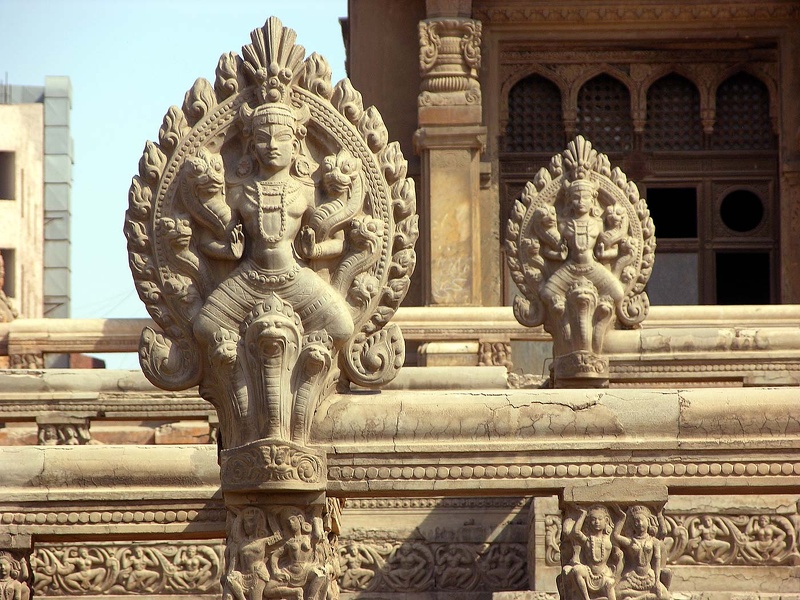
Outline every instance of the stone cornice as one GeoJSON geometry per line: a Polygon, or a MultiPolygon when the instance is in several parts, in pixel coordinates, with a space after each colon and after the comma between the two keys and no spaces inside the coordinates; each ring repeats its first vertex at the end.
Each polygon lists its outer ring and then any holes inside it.
{"type": "Polygon", "coordinates": [[[541,26],[558,23],[599,23],[610,24],[641,23],[665,24],[709,22],[740,21],[749,24],[756,22],[766,22],[789,26],[785,21],[795,21],[800,18],[800,5],[790,0],[718,2],[704,2],[700,3],[653,1],[648,2],[630,1],[610,3],[592,3],[580,1],[566,2],[539,2],[534,5],[520,0],[510,0],[500,3],[483,0],[475,2],[473,16],[487,25],[527,25],[534,24],[541,26]]]}

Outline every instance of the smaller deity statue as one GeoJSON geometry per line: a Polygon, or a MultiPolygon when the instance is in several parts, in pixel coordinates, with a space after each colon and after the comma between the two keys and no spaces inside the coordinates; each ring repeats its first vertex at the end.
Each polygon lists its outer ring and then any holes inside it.
{"type": "Polygon", "coordinates": [[[558,387],[604,387],[608,385],[608,359],[602,355],[607,330],[615,326],[632,327],[645,318],[650,305],[644,288],[651,272],[655,242],[652,220],[636,188],[618,168],[611,171],[607,156],[596,152],[585,138],[578,136],[562,154],[554,156],[548,168],[540,170],[532,182],[528,183],[514,206],[507,230],[506,249],[512,277],[523,295],[515,298],[515,317],[528,327],[542,325],[553,337],[553,383],[558,387]]]}
{"type": "MultiPolygon", "coordinates": [[[[20,561],[16,560],[12,555],[6,552],[0,552],[0,600],[28,600],[30,597],[30,590],[29,586],[18,579],[23,571],[23,567],[20,561]]],[[[27,575],[23,578],[27,579],[27,575]]]]}
{"type": "Polygon", "coordinates": [[[688,546],[694,553],[695,560],[700,563],[724,563],[724,555],[731,549],[731,543],[717,538],[721,535],[730,535],[730,531],[727,525],[720,519],[707,515],[703,515],[700,520],[691,522],[689,533],[690,537],[688,546]]]}
{"type": "Polygon", "coordinates": [[[615,589],[618,600],[669,600],[671,596],[662,580],[664,560],[662,542],[656,536],[658,525],[656,518],[645,505],[634,505],[625,513],[616,507],[619,517],[611,537],[613,542],[623,550],[624,560],[622,571],[615,589]],[[627,522],[631,530],[630,538],[622,534],[627,522]]]}
{"type": "Polygon", "coordinates": [[[588,510],[579,508],[580,515],[570,530],[565,529],[565,536],[575,539],[577,554],[573,559],[574,564],[566,576],[578,590],[583,600],[598,598],[605,598],[615,600],[616,569],[620,561],[619,550],[613,547],[611,537],[613,522],[607,508],[601,505],[593,505],[588,510]],[[588,516],[588,532],[583,531],[588,516]]]}
{"type": "Polygon", "coordinates": [[[158,561],[151,555],[147,555],[141,546],[135,546],[132,552],[126,552],[122,559],[122,569],[120,573],[125,589],[132,592],[143,592],[152,591],[152,587],[158,580],[160,576],[158,572],[148,569],[148,567],[158,567],[158,561]]]}
{"type": "Polygon", "coordinates": [[[195,590],[207,590],[208,584],[213,576],[213,568],[214,566],[210,560],[198,552],[197,546],[193,544],[184,549],[178,551],[173,563],[176,568],[173,577],[180,589],[195,590]]]}
{"type": "Polygon", "coordinates": [[[375,576],[375,571],[364,566],[374,564],[374,559],[365,551],[358,544],[352,543],[342,550],[340,561],[342,569],[342,588],[346,590],[362,590],[366,589],[375,576]]]}
{"type": "Polygon", "coordinates": [[[786,548],[786,532],[772,522],[771,518],[767,515],[761,515],[751,519],[746,529],[747,542],[743,546],[743,553],[758,562],[775,560],[786,548]]]}

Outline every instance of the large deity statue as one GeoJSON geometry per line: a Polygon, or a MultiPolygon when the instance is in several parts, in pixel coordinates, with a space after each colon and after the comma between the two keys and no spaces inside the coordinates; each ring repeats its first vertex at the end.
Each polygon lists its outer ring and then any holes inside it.
{"type": "Polygon", "coordinates": [[[139,348],[144,374],[159,388],[177,390],[200,384],[200,394],[215,405],[220,417],[223,484],[244,489],[253,484],[293,481],[319,486],[322,462],[305,454],[315,409],[327,394],[352,383],[373,388],[392,379],[404,360],[404,343],[398,327],[388,322],[407,291],[415,260],[413,245],[417,236],[414,187],[397,143],[391,143],[379,114],[373,107],[365,109],[348,79],[331,86],[330,69],[323,58],[295,44],[295,33],[273,18],[253,33],[241,56],[229,52],[219,60],[215,85],[200,78],[187,93],[182,107],[168,109],[156,143],[148,142],[131,187],[126,223],[130,263],[139,294],[160,330],[145,329],[139,348]],[[256,445],[249,458],[234,457],[227,451],[256,445]]]}
{"type": "Polygon", "coordinates": [[[513,208],[506,235],[506,249],[511,275],[523,295],[515,298],[514,311],[518,321],[527,326],[543,325],[553,338],[554,351],[553,380],[556,387],[601,387],[608,384],[608,361],[602,354],[605,332],[616,325],[631,327],[641,322],[648,312],[649,302],[644,289],[652,269],[655,246],[654,227],[645,203],[634,184],[617,167],[612,171],[607,157],[595,151],[587,140],[579,135],[563,153],[554,156],[548,168],[541,169],[533,181],[528,183],[513,208]]]}

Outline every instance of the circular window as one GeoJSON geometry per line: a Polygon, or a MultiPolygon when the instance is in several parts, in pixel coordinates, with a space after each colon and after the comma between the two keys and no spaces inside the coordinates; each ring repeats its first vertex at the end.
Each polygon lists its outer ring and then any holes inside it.
{"type": "Polygon", "coordinates": [[[761,223],[764,213],[764,208],[761,200],[755,193],[745,190],[737,190],[727,195],[723,200],[720,207],[720,215],[723,222],[729,229],[738,232],[748,232],[753,230],[761,223]]]}

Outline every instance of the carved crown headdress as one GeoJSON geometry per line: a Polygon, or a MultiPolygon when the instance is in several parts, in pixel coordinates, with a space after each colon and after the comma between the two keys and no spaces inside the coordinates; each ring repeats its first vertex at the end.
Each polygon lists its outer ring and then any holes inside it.
{"type": "Polygon", "coordinates": [[[310,115],[307,107],[303,103],[292,104],[291,87],[299,77],[305,52],[303,47],[295,44],[296,33],[292,29],[284,28],[278,20],[268,20],[262,35],[251,35],[252,44],[243,49],[246,60],[242,66],[256,84],[255,88],[256,104],[255,109],[243,103],[240,110],[245,132],[248,136],[254,128],[270,124],[280,124],[290,126],[300,138],[305,137],[305,125],[310,115]]]}

